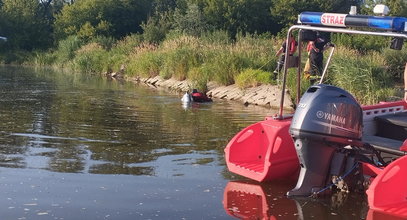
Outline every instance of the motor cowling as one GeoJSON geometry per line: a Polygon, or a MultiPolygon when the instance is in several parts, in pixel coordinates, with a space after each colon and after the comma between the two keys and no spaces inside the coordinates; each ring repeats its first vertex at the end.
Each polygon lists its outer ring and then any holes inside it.
{"type": "Polygon", "coordinates": [[[348,145],[361,140],[363,119],[362,110],[360,106],[351,94],[340,88],[329,85],[319,84],[309,88],[302,97],[293,118],[290,128],[290,133],[293,139],[301,169],[297,184],[295,188],[287,193],[288,196],[308,196],[318,192],[329,183],[332,170],[342,170],[345,159],[345,156],[340,163],[332,163],[334,153],[348,145]]]}
{"type": "Polygon", "coordinates": [[[300,102],[298,105],[291,124],[290,132],[294,138],[305,138],[343,143],[345,144],[350,142],[353,140],[361,140],[362,134],[362,125],[363,121],[362,109],[353,96],[346,91],[340,88],[331,85],[319,84],[320,85],[311,86],[302,97],[300,102]]]}

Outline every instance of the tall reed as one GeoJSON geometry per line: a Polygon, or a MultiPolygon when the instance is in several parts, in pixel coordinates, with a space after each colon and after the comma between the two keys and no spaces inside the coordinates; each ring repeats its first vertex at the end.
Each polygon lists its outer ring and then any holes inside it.
{"type": "Polygon", "coordinates": [[[356,97],[361,104],[374,104],[387,99],[387,97],[395,95],[394,82],[392,79],[392,75],[388,73],[385,67],[385,60],[380,52],[370,52],[366,55],[362,55],[357,51],[345,48],[346,49],[339,49],[337,55],[333,61],[330,71],[332,71],[331,77],[333,84],[334,84],[348,91],[356,97]]]}

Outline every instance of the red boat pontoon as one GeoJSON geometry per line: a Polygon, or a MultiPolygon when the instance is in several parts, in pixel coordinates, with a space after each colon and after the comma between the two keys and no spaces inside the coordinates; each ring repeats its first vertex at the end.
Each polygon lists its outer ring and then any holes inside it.
{"type": "Polygon", "coordinates": [[[282,120],[276,120],[267,116],[265,120],[252,125],[239,132],[229,143],[225,149],[225,153],[228,169],[232,172],[242,175],[254,180],[261,181],[276,179],[281,178],[286,178],[292,175],[297,175],[299,168],[299,162],[295,150],[293,141],[288,131],[291,121],[290,119],[282,120]]]}
{"type": "MultiPolygon", "coordinates": [[[[367,192],[369,206],[373,213],[384,213],[400,217],[407,217],[407,159],[407,142],[404,143],[407,138],[407,105],[404,101],[392,102],[384,102],[374,105],[360,107],[352,95],[342,89],[322,83],[334,49],[333,45],[319,84],[310,87],[297,102],[297,108],[294,115],[283,115],[283,111],[287,72],[286,66],[297,66],[297,97],[300,97],[301,59],[295,65],[286,57],[283,76],[280,109],[279,114],[249,126],[235,135],[225,148],[226,163],[230,171],[257,181],[265,181],[282,178],[298,178],[297,186],[286,194],[291,197],[317,195],[335,187],[344,191],[360,190],[361,183],[369,186],[367,192]]],[[[293,31],[299,31],[298,38],[299,48],[302,48],[302,40],[310,32],[320,32],[358,34],[392,37],[392,49],[401,49],[404,39],[407,39],[407,18],[379,16],[368,16],[312,12],[303,12],[299,17],[299,25],[292,26],[287,32],[287,44],[293,31]]],[[[301,58],[301,50],[297,54],[301,58]]]]}

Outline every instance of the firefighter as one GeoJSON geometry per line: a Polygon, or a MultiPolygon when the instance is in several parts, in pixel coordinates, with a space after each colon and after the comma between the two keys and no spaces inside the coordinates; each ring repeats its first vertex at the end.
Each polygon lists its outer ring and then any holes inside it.
{"type": "MultiPolygon", "coordinates": [[[[284,64],[285,58],[286,45],[286,41],[284,41],[282,45],[278,51],[277,50],[276,55],[277,57],[281,55],[281,56],[278,62],[277,61],[277,66],[273,73],[274,73],[273,79],[275,80],[277,77],[277,75],[281,70],[284,64]]],[[[292,34],[290,34],[289,40],[290,44],[289,51],[289,56],[292,56],[296,51],[298,44],[298,42],[297,42],[292,34]]]]}

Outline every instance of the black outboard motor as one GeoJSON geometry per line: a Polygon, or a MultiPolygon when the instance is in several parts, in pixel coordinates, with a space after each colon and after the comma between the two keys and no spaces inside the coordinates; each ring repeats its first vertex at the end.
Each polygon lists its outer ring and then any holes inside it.
{"type": "Polygon", "coordinates": [[[309,88],[302,97],[293,118],[290,129],[290,133],[294,139],[296,151],[299,159],[301,168],[299,178],[296,187],[287,193],[288,196],[308,196],[321,190],[329,181],[329,174],[331,161],[335,151],[343,148],[348,145],[361,140],[362,132],[362,109],[353,96],[344,90],[333,86],[323,84],[319,84],[309,88]]]}

